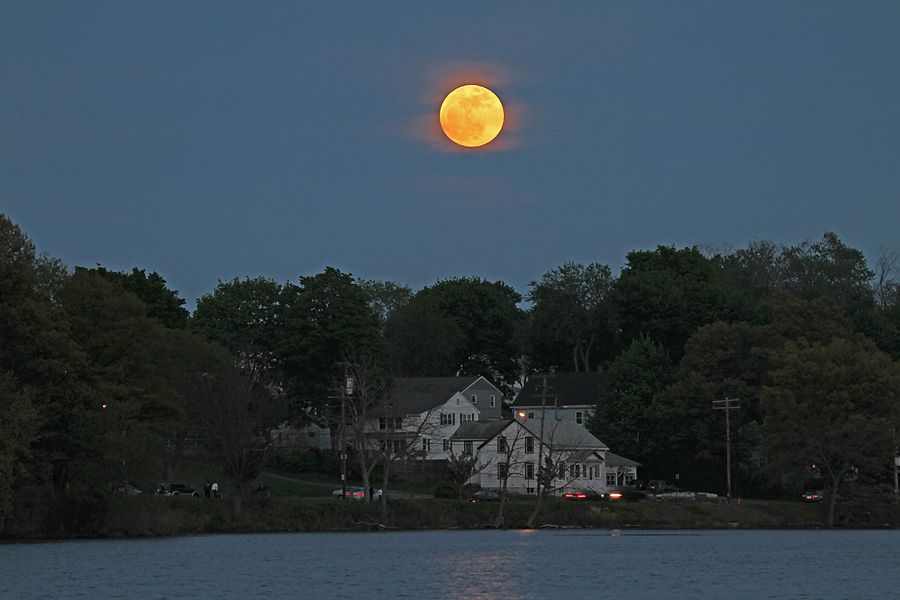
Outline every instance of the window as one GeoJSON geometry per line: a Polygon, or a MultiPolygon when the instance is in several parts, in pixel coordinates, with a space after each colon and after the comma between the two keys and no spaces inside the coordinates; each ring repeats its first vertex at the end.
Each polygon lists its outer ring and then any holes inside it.
{"type": "Polygon", "coordinates": [[[530,437],[526,437],[524,447],[525,445],[525,453],[528,454],[534,453],[534,438],[530,437]]]}
{"type": "Polygon", "coordinates": [[[497,462],[497,478],[502,480],[507,478],[507,462],[497,462]]]}
{"type": "Polygon", "coordinates": [[[573,466],[573,477],[577,479],[578,478],[580,478],[581,474],[581,466],[580,464],[576,464],[574,465],[573,466]]]}
{"type": "Polygon", "coordinates": [[[591,480],[594,478],[594,471],[596,467],[592,466],[588,466],[586,467],[587,471],[588,479],[591,480]]]}
{"type": "Polygon", "coordinates": [[[403,425],[403,418],[401,417],[395,417],[394,422],[394,428],[397,429],[402,429],[403,425]]]}
{"type": "Polygon", "coordinates": [[[507,453],[507,447],[506,438],[503,436],[498,436],[497,441],[497,453],[507,453]]]}
{"type": "Polygon", "coordinates": [[[575,416],[575,420],[577,424],[583,424],[583,413],[580,411],[576,411],[575,416]]]}
{"type": "Polygon", "coordinates": [[[561,479],[565,479],[566,475],[566,463],[564,462],[560,462],[559,465],[559,478],[561,479]]]}
{"type": "Polygon", "coordinates": [[[471,456],[473,452],[473,442],[471,441],[465,441],[464,444],[463,454],[466,455],[471,456]]]}
{"type": "Polygon", "coordinates": [[[382,430],[386,430],[387,428],[387,419],[384,417],[380,417],[379,420],[379,429],[382,430]]]}
{"type": "Polygon", "coordinates": [[[534,419],[534,412],[529,412],[528,414],[528,418],[530,419],[534,419]]]}
{"type": "Polygon", "coordinates": [[[490,407],[495,407],[496,403],[496,399],[495,395],[490,395],[490,407]]]}
{"type": "Polygon", "coordinates": [[[442,442],[443,452],[447,452],[451,450],[451,445],[449,439],[443,439],[442,442]]]}
{"type": "Polygon", "coordinates": [[[534,479],[534,463],[525,463],[525,479],[530,480],[534,479]]]}
{"type": "Polygon", "coordinates": [[[477,405],[477,395],[473,394],[471,397],[472,404],[477,405]]]}
{"type": "Polygon", "coordinates": [[[441,425],[450,425],[455,424],[456,420],[455,417],[455,413],[441,413],[441,425]]]}
{"type": "Polygon", "coordinates": [[[427,453],[430,452],[431,443],[431,439],[426,438],[422,440],[422,447],[423,451],[427,453]]]}
{"type": "Polygon", "coordinates": [[[617,478],[616,473],[612,472],[607,472],[606,477],[606,482],[607,486],[613,486],[617,485],[617,478]]]}

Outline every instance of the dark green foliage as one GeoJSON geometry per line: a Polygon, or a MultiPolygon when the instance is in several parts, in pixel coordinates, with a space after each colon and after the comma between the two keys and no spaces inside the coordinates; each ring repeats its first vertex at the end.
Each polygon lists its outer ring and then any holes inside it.
{"type": "Polygon", "coordinates": [[[350,356],[366,357],[381,365],[387,363],[382,358],[385,353],[377,317],[369,305],[369,297],[350,275],[328,266],[321,274],[300,278],[300,287],[290,304],[285,307],[283,328],[284,332],[279,348],[279,356],[287,386],[296,402],[297,411],[311,411],[326,420],[334,415],[329,396],[334,396],[334,382],[340,378],[343,371],[342,363],[350,356]]]}
{"type": "Polygon", "coordinates": [[[98,266],[96,272],[109,280],[117,282],[143,302],[147,316],[157,319],[165,326],[171,328],[185,328],[188,323],[189,312],[184,308],[185,300],[179,297],[177,290],[171,290],[167,288],[165,279],[156,272],[151,272],[148,276],[143,269],[133,268],[130,274],[112,271],[98,266]]]}
{"type": "Polygon", "coordinates": [[[660,423],[655,412],[654,399],[670,382],[672,375],[671,362],[664,348],[648,339],[642,338],[634,341],[609,367],[607,385],[597,412],[588,421],[588,428],[617,453],[646,464],[654,458],[658,459],[671,450],[671,444],[661,433],[664,424],[660,423]]]}
{"type": "Polygon", "coordinates": [[[898,404],[900,397],[900,374],[895,364],[868,341],[854,338],[834,340],[827,344],[810,344],[805,341],[787,343],[777,359],[771,382],[761,393],[765,414],[764,431],[774,475],[781,475],[783,483],[797,485],[798,478],[810,470],[821,473],[826,482],[831,508],[829,521],[833,523],[834,505],[849,481],[872,484],[888,481],[897,444],[898,404]]]}
{"type": "Polygon", "coordinates": [[[456,278],[441,281],[418,292],[408,305],[395,312],[387,324],[387,333],[397,373],[412,374],[418,364],[434,371],[428,375],[485,375],[501,386],[510,386],[518,375],[518,349],[515,343],[517,330],[523,315],[516,305],[522,298],[515,290],[501,282],[492,282],[479,278],[456,278]],[[418,352],[409,352],[402,343],[417,333],[420,326],[435,338],[427,338],[429,346],[422,346],[418,352]],[[434,348],[429,347],[433,340],[434,348]]]}
{"type": "Polygon", "coordinates": [[[530,366],[541,372],[551,366],[574,371],[589,371],[596,366],[611,359],[618,345],[615,311],[609,294],[614,280],[609,266],[595,263],[591,264],[566,263],[558,268],[545,273],[540,281],[531,282],[528,298],[533,304],[530,314],[530,366]]]}
{"type": "Polygon", "coordinates": [[[613,288],[613,298],[620,321],[623,341],[627,343],[643,334],[663,345],[675,359],[680,358],[687,339],[702,325],[731,317],[738,312],[738,297],[734,291],[727,287],[710,261],[702,255],[696,247],[680,249],[660,245],[655,251],[635,251],[627,254],[627,262],[613,288]]]}

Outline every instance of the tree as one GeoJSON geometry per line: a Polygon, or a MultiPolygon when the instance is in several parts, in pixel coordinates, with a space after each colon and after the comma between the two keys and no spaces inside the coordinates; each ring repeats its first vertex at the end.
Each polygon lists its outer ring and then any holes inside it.
{"type": "Polygon", "coordinates": [[[649,461],[669,447],[669,442],[658,437],[653,403],[655,398],[671,381],[673,369],[667,351],[660,345],[643,336],[631,344],[609,367],[606,391],[597,411],[588,418],[588,428],[600,439],[617,452],[636,459],[648,466],[649,461]]]}
{"type": "Polygon", "coordinates": [[[515,344],[517,328],[522,320],[522,314],[516,305],[522,298],[515,290],[501,282],[492,282],[479,278],[460,277],[441,281],[418,292],[407,306],[397,311],[388,324],[388,332],[394,355],[399,361],[397,371],[408,373],[412,371],[402,360],[414,354],[402,345],[402,341],[411,339],[409,323],[426,322],[431,330],[441,333],[441,343],[432,351],[426,346],[421,348],[422,354],[416,362],[425,365],[439,365],[448,370],[433,374],[447,376],[457,374],[489,376],[498,386],[509,388],[517,378],[519,349],[515,344]],[[444,364],[445,357],[452,348],[452,363],[444,364]],[[450,320],[457,325],[455,329],[449,325],[450,320]],[[416,318],[409,318],[411,312],[416,318]],[[403,326],[397,326],[398,319],[403,326]],[[429,313],[440,317],[430,317],[429,313]]]}
{"type": "Polygon", "coordinates": [[[147,316],[157,319],[166,327],[179,329],[187,327],[189,314],[184,307],[185,300],[179,297],[177,290],[168,289],[165,278],[153,271],[148,276],[144,270],[134,267],[130,273],[126,273],[107,270],[103,266],[99,266],[94,270],[102,276],[121,285],[142,300],[146,307],[147,316]]]}
{"type": "Polygon", "coordinates": [[[541,280],[531,282],[528,298],[533,304],[530,314],[530,341],[532,366],[539,368],[571,364],[574,372],[591,370],[595,357],[609,357],[617,342],[610,292],[614,280],[609,266],[596,263],[585,265],[569,262],[544,274],[541,280]]]}
{"type": "Polygon", "coordinates": [[[352,276],[328,266],[322,273],[300,278],[300,287],[291,304],[287,306],[284,315],[284,331],[279,354],[286,377],[287,388],[296,400],[295,415],[312,414],[324,420],[332,420],[335,414],[335,403],[328,400],[333,387],[333,369],[349,355],[367,356],[382,368],[386,368],[385,351],[381,338],[378,320],[369,305],[366,293],[354,280],[352,276]]]}
{"type": "Polygon", "coordinates": [[[252,365],[232,365],[229,357],[223,355],[215,371],[196,375],[191,383],[190,394],[197,421],[207,441],[212,461],[225,472],[233,486],[233,508],[236,515],[241,512],[243,494],[247,485],[259,476],[271,449],[270,433],[283,420],[285,404],[283,395],[278,391],[266,386],[264,380],[252,365]]]}
{"type": "Polygon", "coordinates": [[[620,320],[623,341],[627,343],[643,334],[662,344],[675,359],[679,359],[688,338],[702,325],[720,320],[726,320],[736,313],[739,302],[735,293],[726,286],[711,262],[701,254],[697,247],[679,249],[660,245],[655,251],[632,251],[627,256],[627,262],[613,288],[612,293],[620,320]]]}
{"type": "Polygon", "coordinates": [[[361,280],[357,283],[366,293],[370,307],[378,318],[379,323],[383,326],[391,316],[399,309],[407,305],[413,297],[413,293],[410,287],[391,281],[361,280]]]}
{"type": "Polygon", "coordinates": [[[48,414],[58,441],[65,449],[66,459],[63,486],[69,475],[77,475],[72,483],[88,488],[123,479],[126,466],[131,475],[154,472],[164,442],[182,411],[175,386],[176,350],[174,331],[165,328],[158,320],[148,317],[143,302],[117,282],[93,270],[77,268],[60,295],[68,320],[71,336],[86,357],[74,379],[81,385],[81,402],[58,406],[48,414]]]}
{"type": "Polygon", "coordinates": [[[462,501],[464,487],[471,478],[485,470],[491,463],[490,461],[480,462],[474,454],[457,454],[451,451],[448,456],[447,468],[448,474],[448,480],[453,484],[457,491],[458,497],[462,501]]]}
{"type": "Polygon", "coordinates": [[[392,361],[394,375],[406,377],[417,376],[445,376],[455,374],[459,368],[458,358],[466,344],[466,336],[454,318],[441,312],[438,299],[425,297],[417,299],[401,309],[394,312],[385,324],[385,335],[392,361]]]}
{"type": "Polygon", "coordinates": [[[280,366],[279,357],[284,330],[285,313],[297,294],[296,287],[288,284],[281,285],[272,280],[259,277],[220,282],[212,293],[203,295],[198,301],[192,320],[192,327],[225,346],[235,355],[253,363],[255,369],[262,375],[274,378],[280,366]]]}
{"type": "Polygon", "coordinates": [[[828,297],[849,314],[872,303],[872,292],[869,284],[874,274],[869,270],[864,254],[857,249],[845,245],[836,234],[827,231],[820,242],[803,241],[800,245],[784,248],[786,289],[804,299],[810,299],[818,297],[828,297]]]}
{"type": "Polygon", "coordinates": [[[788,343],[778,357],[771,384],[762,389],[762,403],[765,411],[764,436],[774,475],[784,482],[797,477],[807,469],[818,470],[825,477],[828,500],[828,525],[834,525],[835,507],[848,480],[853,477],[862,481],[886,483],[889,478],[896,448],[895,433],[900,411],[900,381],[895,364],[869,341],[855,338],[834,340],[827,344],[810,344],[804,341],[788,343]]]}

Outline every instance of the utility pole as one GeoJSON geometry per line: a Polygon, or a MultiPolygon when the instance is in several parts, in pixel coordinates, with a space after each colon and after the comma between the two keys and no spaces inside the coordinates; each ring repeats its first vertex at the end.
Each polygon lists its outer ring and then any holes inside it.
{"type": "Polygon", "coordinates": [[[547,398],[547,392],[549,388],[547,381],[548,377],[555,377],[555,367],[551,366],[548,373],[542,374],[541,395],[541,413],[539,431],[539,447],[538,458],[537,481],[537,495],[541,496],[541,469],[543,469],[544,430],[546,404],[547,398]]]}
{"type": "Polygon", "coordinates": [[[355,382],[353,378],[349,376],[347,363],[336,363],[344,366],[345,381],[343,386],[336,386],[338,395],[328,395],[329,399],[340,399],[341,412],[338,445],[340,464],[341,476],[342,498],[346,498],[348,490],[347,463],[348,458],[346,446],[346,398],[353,395],[355,382]]]}
{"type": "Polygon", "coordinates": [[[731,456],[730,411],[740,409],[740,399],[726,397],[724,400],[713,400],[713,410],[725,410],[725,418],[726,427],[725,431],[726,449],[726,475],[727,481],[726,496],[729,503],[731,502],[732,494],[732,479],[731,456]]]}

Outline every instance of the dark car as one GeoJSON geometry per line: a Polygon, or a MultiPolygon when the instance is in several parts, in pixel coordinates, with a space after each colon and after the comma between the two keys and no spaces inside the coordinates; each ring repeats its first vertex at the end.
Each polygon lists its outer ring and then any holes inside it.
{"type": "Polygon", "coordinates": [[[173,496],[184,496],[199,497],[200,493],[191,485],[181,482],[173,482],[165,481],[160,483],[155,492],[160,495],[173,496]]]}
{"type": "Polygon", "coordinates": [[[647,498],[647,492],[631,485],[624,486],[618,486],[609,488],[602,496],[602,499],[608,501],[622,501],[633,502],[643,500],[647,498]]]}
{"type": "Polygon", "coordinates": [[[470,496],[469,501],[473,503],[488,502],[501,502],[501,497],[498,492],[491,490],[480,490],[470,496]]]}
{"type": "Polygon", "coordinates": [[[584,489],[580,490],[574,490],[563,493],[562,497],[564,500],[575,501],[595,501],[603,499],[603,494],[591,489],[584,489]]]}
{"type": "Polygon", "coordinates": [[[803,492],[801,497],[802,501],[807,502],[816,503],[824,501],[824,490],[807,490],[803,492]]]}

